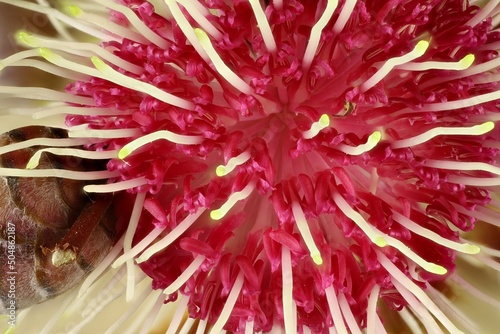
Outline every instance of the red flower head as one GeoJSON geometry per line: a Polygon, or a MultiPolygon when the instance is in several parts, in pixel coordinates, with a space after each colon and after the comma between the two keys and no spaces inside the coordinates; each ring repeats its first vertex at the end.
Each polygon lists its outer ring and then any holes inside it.
{"type": "MultiPolygon", "coordinates": [[[[454,272],[457,253],[476,254],[481,249],[459,235],[472,229],[478,219],[498,226],[498,201],[491,198],[500,184],[500,169],[497,165],[500,137],[495,125],[500,119],[499,58],[498,1],[488,1],[482,8],[460,0],[329,1],[185,0],[146,1],[134,0],[93,0],[92,5],[70,6],[67,14],[50,12],[56,19],[101,40],[100,45],[51,39],[19,32],[17,39],[39,51],[27,51],[12,61],[25,62],[37,52],[49,62],[32,65],[75,81],[67,86],[67,93],[41,92],[46,100],[64,100],[67,104],[33,112],[49,126],[64,119],[69,138],[86,149],[73,153],[85,158],[108,159],[107,170],[88,175],[108,179],[108,183],[85,186],[87,192],[113,192],[125,190],[135,202],[123,243],[123,253],[114,263],[115,267],[136,261],[153,282],[153,289],[163,289],[158,301],[180,299],[180,306],[169,331],[177,331],[185,308],[198,323],[199,331],[263,332],[282,327],[289,333],[362,333],[384,333],[384,320],[379,301],[394,310],[403,310],[410,328],[417,317],[431,334],[445,330],[457,334],[466,325],[453,323],[435,303],[436,291],[430,283],[444,280],[454,272]],[[101,9],[110,9],[109,21],[102,16],[101,9]]],[[[23,2],[19,5],[46,12],[48,8],[23,2]]]]}

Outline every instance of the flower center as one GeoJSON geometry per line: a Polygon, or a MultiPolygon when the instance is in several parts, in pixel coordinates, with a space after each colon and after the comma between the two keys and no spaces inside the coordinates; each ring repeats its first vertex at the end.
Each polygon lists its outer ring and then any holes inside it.
{"type": "MultiPolygon", "coordinates": [[[[0,67],[19,65],[36,67],[74,79],[66,94],[34,88],[28,91],[55,101],[63,99],[70,104],[34,111],[31,117],[4,117],[6,129],[28,119],[31,124],[67,128],[69,137],[40,150],[28,163],[28,176],[41,172],[35,169],[42,154],[72,155],[88,159],[109,159],[107,170],[92,174],[82,172],[70,177],[109,178],[108,184],[88,185],[84,189],[90,192],[129,191],[135,200],[121,255],[113,264],[132,266],[134,259],[171,300],[179,296],[191,313],[213,325],[212,332],[227,329],[267,332],[277,316],[289,333],[312,328],[315,333],[331,328],[340,333],[360,333],[363,325],[374,331],[380,322],[376,309],[379,297],[393,308],[400,308],[404,299],[425,318],[437,319],[451,332],[458,332],[421,288],[424,282],[442,278],[454,269],[455,251],[471,254],[479,252],[477,245],[463,243],[455,229],[470,230],[476,217],[482,217],[491,196],[483,187],[500,184],[494,125],[499,95],[489,77],[478,77],[477,73],[497,70],[498,60],[475,47],[487,35],[479,28],[462,28],[472,20],[456,2],[431,3],[412,0],[391,2],[369,1],[215,1],[166,0],[150,2],[95,0],[116,12],[113,23],[92,12],[92,6],[68,8],[68,15],[56,14],[80,30],[103,40],[102,46],[44,38],[21,31],[16,35],[20,42],[33,48],[3,60],[0,67]],[[458,44],[441,30],[471,41],[458,44]],[[429,23],[431,19],[441,22],[438,27],[429,23]],[[32,60],[42,56],[46,62],[32,60]],[[493,147],[484,146],[489,139],[493,147]]],[[[45,7],[23,2],[26,6],[50,13],[45,7]]],[[[0,87],[0,93],[13,94],[9,87],[0,87]]],[[[128,280],[135,281],[130,270],[128,280]]]]}

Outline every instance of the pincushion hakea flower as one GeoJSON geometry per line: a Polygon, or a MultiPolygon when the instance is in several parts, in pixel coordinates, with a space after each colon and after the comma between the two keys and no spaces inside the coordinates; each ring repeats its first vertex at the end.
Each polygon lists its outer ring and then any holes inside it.
{"type": "MultiPolygon", "coordinates": [[[[500,169],[497,165],[500,136],[495,125],[500,120],[499,61],[499,1],[428,0],[374,1],[141,0],[97,0],[66,3],[59,9],[17,0],[14,5],[49,15],[61,37],[50,38],[19,30],[16,40],[29,49],[2,60],[2,66],[30,66],[72,81],[65,93],[37,87],[0,87],[1,102],[14,97],[51,102],[44,107],[3,107],[2,132],[33,124],[67,129],[69,139],[48,142],[32,159],[25,170],[1,170],[2,175],[64,177],[108,182],[84,187],[87,192],[127,192],[134,203],[126,234],[84,286],[88,286],[109,264],[127,267],[127,298],[133,299],[135,261],[152,280],[156,303],[146,317],[153,319],[164,301],[180,300],[168,332],[178,331],[185,310],[190,315],[184,328],[191,326],[199,332],[267,332],[281,328],[288,333],[386,333],[383,308],[401,311],[401,317],[410,331],[431,333],[473,331],[476,325],[459,315],[458,310],[435,286],[447,278],[465,287],[466,283],[455,271],[456,256],[474,258],[498,270],[498,250],[479,245],[459,233],[473,230],[477,219],[498,227],[500,169]],[[109,159],[106,171],[60,173],[35,167],[44,152],[90,159],[109,159]],[[100,42],[83,42],[72,33],[84,33],[100,42]]],[[[495,306],[498,302],[477,291],[473,294],[495,306]]]]}

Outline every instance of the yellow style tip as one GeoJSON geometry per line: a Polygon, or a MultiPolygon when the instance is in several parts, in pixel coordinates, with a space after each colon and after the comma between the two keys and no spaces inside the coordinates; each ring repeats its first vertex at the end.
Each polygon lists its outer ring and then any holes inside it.
{"type": "Polygon", "coordinates": [[[318,252],[317,254],[311,254],[311,256],[313,260],[313,261],[317,266],[318,264],[318,266],[323,264],[323,261],[321,256],[318,252]]]}
{"type": "Polygon", "coordinates": [[[32,34],[24,30],[20,30],[15,33],[15,38],[17,43],[21,45],[32,47],[36,47],[35,43],[35,39],[32,34]]]}
{"type": "Polygon", "coordinates": [[[470,67],[473,63],[475,59],[475,56],[473,54],[469,54],[464,57],[464,58],[460,60],[460,62],[464,69],[466,69],[470,67]]]}
{"type": "Polygon", "coordinates": [[[222,176],[226,175],[226,170],[225,166],[221,165],[219,165],[216,169],[216,174],[218,177],[222,177],[222,176]]]}
{"type": "Polygon", "coordinates": [[[221,210],[213,210],[210,212],[210,216],[212,220],[220,220],[223,216],[223,214],[219,211],[221,210]]]}
{"type": "Polygon", "coordinates": [[[418,42],[415,47],[415,51],[417,51],[421,54],[424,54],[425,52],[428,48],[430,43],[429,42],[425,40],[422,40],[418,42]]]}
{"type": "Polygon", "coordinates": [[[124,160],[125,158],[131,154],[131,151],[124,147],[118,152],[118,157],[120,160],[124,160]]]}
{"type": "Polygon", "coordinates": [[[387,242],[382,236],[378,235],[372,239],[372,242],[378,246],[379,247],[385,247],[387,244],[387,242]]]}
{"type": "Polygon", "coordinates": [[[68,11],[72,16],[77,17],[83,14],[83,10],[79,7],[74,5],[70,5],[69,7],[68,5],[68,11]]]}

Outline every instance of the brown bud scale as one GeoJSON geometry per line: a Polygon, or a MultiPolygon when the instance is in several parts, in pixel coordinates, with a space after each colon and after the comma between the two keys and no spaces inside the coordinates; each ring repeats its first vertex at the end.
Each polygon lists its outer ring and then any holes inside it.
{"type": "MultiPolygon", "coordinates": [[[[76,285],[100,263],[114,244],[116,238],[115,227],[115,219],[111,206],[111,196],[97,196],[91,197],[83,191],[84,182],[57,178],[34,178],[0,177],[0,313],[6,313],[6,308],[14,300],[17,311],[56,296],[76,285]]],[[[0,135],[0,146],[37,137],[59,137],[57,133],[49,129],[41,127],[30,127],[0,135]]],[[[0,155],[0,167],[23,168],[38,148],[28,148],[0,155]]],[[[44,154],[38,168],[69,168],[63,158],[44,154]]],[[[86,169],[80,165],[79,170],[86,169]]]]}

